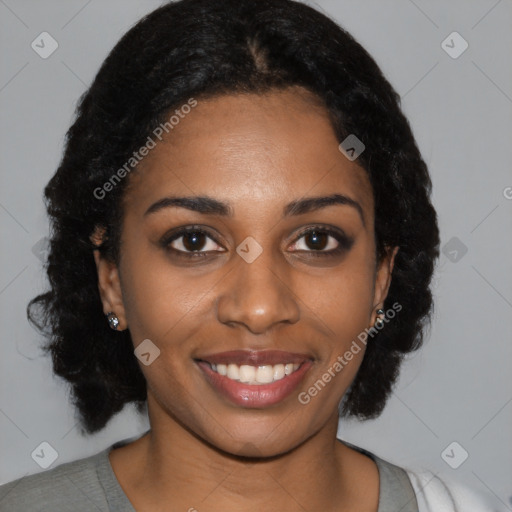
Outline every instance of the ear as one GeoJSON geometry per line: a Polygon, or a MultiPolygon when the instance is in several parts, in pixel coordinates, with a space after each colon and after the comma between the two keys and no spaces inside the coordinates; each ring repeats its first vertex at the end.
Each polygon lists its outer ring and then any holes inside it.
{"type": "Polygon", "coordinates": [[[373,303],[373,307],[371,325],[375,323],[377,317],[376,310],[384,307],[384,302],[387,296],[392,277],[392,273],[396,254],[400,248],[397,246],[392,248],[388,247],[384,256],[378,265],[375,282],[373,303]]]}
{"type": "MultiPolygon", "coordinates": [[[[98,277],[98,287],[103,306],[103,311],[106,316],[110,312],[114,312],[119,320],[119,325],[117,330],[121,331],[127,328],[127,325],[118,270],[117,265],[102,256],[99,249],[94,249],[93,251],[98,277]]],[[[90,240],[97,246],[101,245],[106,228],[97,228],[92,236],[91,234],[90,240]]]]}

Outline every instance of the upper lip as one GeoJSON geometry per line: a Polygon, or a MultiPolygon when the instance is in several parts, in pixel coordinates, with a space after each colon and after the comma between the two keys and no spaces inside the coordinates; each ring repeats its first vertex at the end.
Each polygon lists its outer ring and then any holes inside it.
{"type": "Polygon", "coordinates": [[[262,350],[258,351],[250,350],[234,350],[197,357],[196,360],[205,361],[211,364],[230,364],[259,366],[280,364],[295,363],[300,364],[313,358],[308,355],[277,350],[262,350]]]}

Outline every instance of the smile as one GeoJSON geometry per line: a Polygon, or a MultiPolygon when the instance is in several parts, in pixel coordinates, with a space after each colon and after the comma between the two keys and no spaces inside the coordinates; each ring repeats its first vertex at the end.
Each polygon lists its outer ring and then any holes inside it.
{"type": "Polygon", "coordinates": [[[253,385],[258,385],[271,383],[280,380],[298,370],[301,364],[295,363],[291,363],[271,365],[265,365],[256,367],[249,365],[237,365],[232,363],[230,364],[212,364],[211,367],[213,371],[232,380],[253,385]]]}
{"type": "Polygon", "coordinates": [[[208,382],[216,392],[236,405],[251,408],[263,408],[277,404],[290,395],[298,386],[313,363],[312,358],[305,355],[279,351],[231,351],[203,357],[195,361],[208,382]]]}

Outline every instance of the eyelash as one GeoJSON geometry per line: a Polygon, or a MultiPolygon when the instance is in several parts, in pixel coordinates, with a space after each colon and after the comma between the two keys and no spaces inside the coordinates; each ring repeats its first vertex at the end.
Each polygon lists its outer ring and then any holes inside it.
{"type": "MultiPolygon", "coordinates": [[[[301,250],[295,252],[307,252],[314,257],[336,257],[349,250],[353,244],[354,240],[343,233],[326,226],[318,225],[309,227],[300,232],[294,240],[293,246],[304,237],[313,232],[325,234],[335,239],[339,244],[337,248],[328,251],[322,250],[311,250],[307,251],[301,250]]],[[[178,257],[189,259],[195,259],[207,257],[211,251],[183,251],[170,247],[171,243],[185,235],[192,233],[204,234],[218,245],[221,245],[210,232],[199,226],[189,226],[180,228],[168,236],[164,236],[160,243],[163,248],[171,251],[178,257]]],[[[213,251],[217,253],[223,251],[213,251]]]]}

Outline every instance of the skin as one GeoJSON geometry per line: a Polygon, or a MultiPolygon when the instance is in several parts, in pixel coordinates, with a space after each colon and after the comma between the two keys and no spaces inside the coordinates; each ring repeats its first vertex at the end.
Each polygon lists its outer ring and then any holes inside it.
{"type": "MultiPolygon", "coordinates": [[[[296,395],[312,386],[363,331],[373,325],[388,293],[396,248],[391,248],[381,263],[375,260],[373,192],[365,171],[341,153],[326,111],[307,92],[296,88],[268,93],[223,96],[201,101],[150,153],[131,176],[124,200],[121,259],[118,266],[95,253],[99,286],[104,312],[114,311],[120,320],[119,330],[129,328],[135,347],[148,337],[160,350],[160,356],[149,366],[140,365],[148,384],[148,408],[151,431],[139,440],[110,452],[110,462],[121,485],[136,510],[252,511],[256,510],[377,512],[380,475],[374,461],[336,440],[339,402],[355,376],[364,355],[364,348],[305,406],[299,402],[296,395]],[[251,410],[232,404],[214,390],[193,361],[196,356],[236,349],[275,349],[310,354],[315,361],[297,390],[277,405],[251,410]],[[204,238],[205,258],[190,260],[178,257],[158,243],[173,228],[199,224],[216,238],[204,238]],[[232,205],[233,217],[204,214],[177,207],[164,208],[147,216],[143,214],[153,203],[169,195],[209,196],[232,205]],[[334,205],[296,216],[282,217],[284,206],[303,197],[327,196],[337,192],[359,202],[365,222],[352,205],[334,205]],[[299,238],[301,229],[321,224],[340,229],[354,240],[350,248],[333,257],[314,255],[340,245],[331,235],[319,250],[307,235],[299,238]],[[249,235],[264,249],[250,265],[237,254],[236,248],[249,235]]],[[[187,250],[182,237],[170,245],[176,249],[187,250]]],[[[102,240],[99,228],[95,240],[102,240]]]]}

